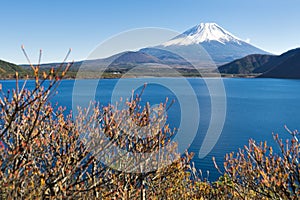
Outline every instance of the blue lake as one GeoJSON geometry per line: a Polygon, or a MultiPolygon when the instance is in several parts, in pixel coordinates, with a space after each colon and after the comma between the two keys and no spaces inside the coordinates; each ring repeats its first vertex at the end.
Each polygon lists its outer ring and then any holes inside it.
{"type": "MultiPolygon", "coordinates": [[[[189,127],[197,126],[198,128],[194,135],[185,128],[186,134],[178,143],[182,142],[184,147],[189,145],[189,151],[195,152],[194,162],[197,168],[203,171],[204,176],[206,176],[206,171],[209,170],[209,180],[215,180],[219,175],[215,169],[212,160],[213,155],[221,167],[225,154],[237,150],[247,144],[250,138],[260,141],[267,140],[269,145],[276,147],[272,137],[272,132],[277,133],[283,138],[291,138],[284,128],[285,124],[292,130],[299,129],[300,112],[300,80],[272,79],[218,79],[224,84],[225,94],[210,93],[206,80],[198,78],[190,78],[186,79],[180,78],[140,78],[138,79],[113,79],[93,80],[77,80],[75,90],[73,91],[75,80],[66,80],[62,81],[58,89],[58,94],[51,101],[56,102],[70,110],[76,107],[73,102],[80,103],[80,106],[85,105],[91,93],[95,96],[94,100],[98,101],[102,104],[114,103],[121,97],[126,98],[130,98],[133,88],[138,94],[141,90],[143,83],[148,83],[145,91],[142,97],[142,102],[149,102],[153,105],[164,102],[167,96],[170,103],[174,98],[175,102],[168,111],[168,123],[173,127],[179,127],[183,121],[189,127]],[[212,113],[212,97],[223,101],[225,98],[226,111],[226,115],[223,128],[217,141],[208,155],[200,159],[198,153],[211,122],[212,113]],[[188,110],[192,117],[199,108],[200,120],[196,120],[190,119],[181,121],[187,115],[183,113],[183,108],[188,110]],[[195,109],[194,99],[196,98],[199,107],[195,109]],[[192,141],[187,140],[188,144],[185,144],[184,138],[192,139],[192,141]],[[183,85],[183,81],[187,80],[187,85],[183,85]]],[[[14,88],[15,84],[14,81],[0,81],[4,90],[14,88]]],[[[29,81],[26,87],[30,88],[34,86],[34,81],[29,81]]]]}

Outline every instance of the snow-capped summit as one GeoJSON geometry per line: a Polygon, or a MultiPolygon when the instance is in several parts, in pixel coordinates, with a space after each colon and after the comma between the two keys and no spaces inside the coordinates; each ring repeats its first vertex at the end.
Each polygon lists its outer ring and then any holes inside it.
{"type": "Polygon", "coordinates": [[[182,45],[186,45],[197,44],[205,42],[216,41],[225,45],[225,44],[229,42],[233,42],[238,44],[241,45],[242,40],[241,40],[224,29],[215,23],[202,23],[196,26],[195,26],[174,38],[164,43],[163,46],[182,45]]]}
{"type": "Polygon", "coordinates": [[[175,54],[179,54],[186,57],[194,62],[198,62],[200,67],[206,67],[206,60],[213,61],[217,65],[221,65],[243,57],[252,54],[271,54],[258,48],[247,42],[240,39],[224,29],[220,26],[215,23],[202,23],[198,25],[191,28],[171,39],[155,47],[141,49],[142,52],[151,55],[160,59],[171,59],[174,64],[176,59],[180,61],[176,56],[169,54],[175,51],[175,54]]]}
{"type": "MultiPolygon", "coordinates": [[[[240,39],[224,29],[220,26],[215,23],[202,23],[191,28],[171,39],[154,48],[164,49],[171,52],[173,51],[177,52],[181,52],[181,55],[188,55],[190,61],[192,56],[196,57],[194,60],[200,59],[199,51],[205,51],[217,65],[223,64],[243,57],[252,54],[271,54],[267,52],[254,46],[247,42],[240,39]],[[198,49],[197,45],[202,46],[198,49]]],[[[166,57],[165,53],[158,50],[154,50],[153,48],[142,49],[142,51],[156,57],[163,55],[166,57]]]]}

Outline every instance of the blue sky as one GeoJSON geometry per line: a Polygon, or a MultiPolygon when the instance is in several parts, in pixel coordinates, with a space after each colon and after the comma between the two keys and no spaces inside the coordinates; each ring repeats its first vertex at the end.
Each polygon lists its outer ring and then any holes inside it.
{"type": "Polygon", "coordinates": [[[70,59],[79,60],[85,59],[96,46],[108,38],[123,31],[135,28],[150,27],[160,27],[182,32],[191,27],[202,22],[215,22],[241,39],[250,39],[250,43],[272,53],[279,54],[294,47],[300,47],[300,1],[296,0],[253,0],[249,1],[237,0],[211,0],[207,1],[195,0],[183,0],[179,1],[173,0],[111,0],[103,1],[99,0],[75,1],[60,0],[44,1],[18,1],[14,0],[6,1],[2,0],[0,4],[0,59],[16,63],[27,63],[20,49],[21,44],[24,44],[31,58],[36,59],[39,49],[43,49],[43,62],[61,61],[69,48],[73,49],[70,59]]]}

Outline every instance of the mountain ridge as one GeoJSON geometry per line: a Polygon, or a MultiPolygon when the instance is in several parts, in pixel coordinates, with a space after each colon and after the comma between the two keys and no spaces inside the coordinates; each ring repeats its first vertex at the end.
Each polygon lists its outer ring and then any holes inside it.
{"type": "Polygon", "coordinates": [[[300,77],[300,48],[296,48],[288,51],[284,53],[277,57],[275,61],[269,66],[273,66],[271,68],[259,76],[257,77],[264,78],[280,78],[299,79],[300,77]]]}
{"type": "Polygon", "coordinates": [[[12,78],[15,74],[17,72],[21,73],[25,70],[23,68],[17,65],[10,62],[4,61],[5,60],[0,60],[0,78],[12,78]]]}
{"type": "Polygon", "coordinates": [[[277,56],[273,55],[262,55],[258,54],[250,55],[221,66],[217,68],[219,72],[225,74],[245,75],[256,74],[257,77],[262,78],[289,78],[293,79],[296,78],[300,78],[300,48],[295,48],[277,56]]]}

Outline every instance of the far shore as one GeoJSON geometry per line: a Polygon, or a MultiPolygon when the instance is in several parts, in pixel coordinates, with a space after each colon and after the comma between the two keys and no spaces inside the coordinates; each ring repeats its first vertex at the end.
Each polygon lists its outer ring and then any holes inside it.
{"type": "MultiPolygon", "coordinates": [[[[251,75],[245,74],[211,74],[213,73],[206,74],[204,73],[200,75],[201,74],[197,74],[191,73],[192,74],[187,73],[183,74],[179,73],[180,76],[171,74],[164,74],[161,76],[153,75],[149,74],[139,75],[121,74],[107,73],[103,73],[100,77],[98,73],[88,72],[88,74],[78,75],[74,72],[70,72],[72,73],[67,73],[67,75],[62,79],[65,80],[86,79],[110,79],[131,78],[183,78],[181,77],[190,78],[258,78],[256,77],[260,74],[249,74],[251,75]]],[[[15,75],[10,74],[6,76],[5,75],[0,76],[0,80],[15,80],[15,75]]],[[[21,75],[18,79],[20,80],[24,80],[29,79],[30,81],[34,77],[25,75],[21,75]]]]}

